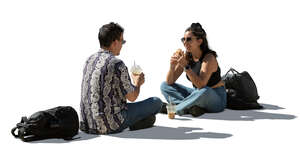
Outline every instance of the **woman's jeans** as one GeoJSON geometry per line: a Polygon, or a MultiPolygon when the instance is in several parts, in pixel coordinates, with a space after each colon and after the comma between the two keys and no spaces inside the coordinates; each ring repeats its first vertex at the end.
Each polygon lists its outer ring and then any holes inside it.
{"type": "Polygon", "coordinates": [[[131,103],[127,103],[128,105],[128,110],[123,110],[122,112],[122,116],[123,116],[125,120],[121,126],[115,133],[120,132],[128,127],[133,125],[137,122],[150,116],[153,115],[157,114],[160,110],[163,104],[159,97],[151,97],[147,99],[142,101],[131,103]]]}
{"type": "Polygon", "coordinates": [[[169,98],[173,104],[176,104],[176,114],[180,115],[184,115],[184,110],[188,109],[191,107],[196,105],[202,108],[207,112],[215,113],[216,112],[220,112],[224,110],[226,106],[227,101],[226,92],[225,88],[223,87],[214,88],[206,87],[200,89],[194,88],[189,88],[179,84],[175,83],[171,85],[169,85],[165,82],[164,81],[161,85],[161,91],[166,100],[170,103],[169,98]]]}

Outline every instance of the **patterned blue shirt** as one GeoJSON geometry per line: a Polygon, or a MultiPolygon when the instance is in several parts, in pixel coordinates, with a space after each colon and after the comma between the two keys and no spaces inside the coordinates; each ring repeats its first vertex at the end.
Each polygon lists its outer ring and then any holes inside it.
{"type": "Polygon", "coordinates": [[[125,121],[121,113],[122,110],[127,109],[127,101],[125,95],[130,92],[134,91],[135,87],[132,85],[129,74],[128,75],[128,70],[123,61],[117,58],[110,52],[106,50],[100,49],[100,51],[96,53],[89,57],[85,64],[81,89],[81,101],[80,105],[81,113],[81,119],[86,125],[89,129],[96,130],[100,134],[107,134],[119,129],[120,125],[125,121]]]}

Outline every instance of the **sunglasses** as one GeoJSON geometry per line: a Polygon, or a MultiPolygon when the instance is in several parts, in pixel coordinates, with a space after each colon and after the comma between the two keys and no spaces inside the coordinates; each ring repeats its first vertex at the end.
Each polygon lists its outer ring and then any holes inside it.
{"type": "Polygon", "coordinates": [[[125,44],[126,42],[126,40],[122,40],[122,44],[125,44]]]}
{"type": "Polygon", "coordinates": [[[192,37],[183,38],[185,37],[181,38],[182,43],[186,42],[184,41],[188,42],[192,41],[192,37]]]}

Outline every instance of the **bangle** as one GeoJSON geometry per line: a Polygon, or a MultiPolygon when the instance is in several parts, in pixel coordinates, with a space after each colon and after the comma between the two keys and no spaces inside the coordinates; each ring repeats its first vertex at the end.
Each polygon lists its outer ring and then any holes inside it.
{"type": "Polygon", "coordinates": [[[191,69],[191,66],[189,64],[184,67],[184,71],[188,71],[186,70],[191,69]]]}

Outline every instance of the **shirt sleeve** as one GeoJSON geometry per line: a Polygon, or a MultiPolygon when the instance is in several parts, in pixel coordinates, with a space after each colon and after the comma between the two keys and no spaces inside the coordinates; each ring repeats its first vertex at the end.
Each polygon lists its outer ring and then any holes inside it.
{"type": "Polygon", "coordinates": [[[117,69],[117,74],[120,79],[120,88],[123,95],[125,96],[129,93],[134,91],[135,90],[135,86],[131,83],[131,80],[129,75],[128,70],[125,64],[122,61],[118,63],[117,67],[116,71],[117,69]]]}

